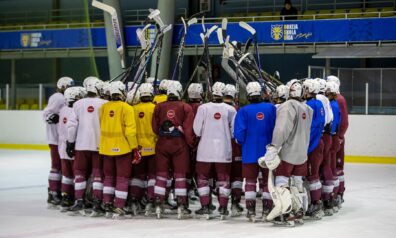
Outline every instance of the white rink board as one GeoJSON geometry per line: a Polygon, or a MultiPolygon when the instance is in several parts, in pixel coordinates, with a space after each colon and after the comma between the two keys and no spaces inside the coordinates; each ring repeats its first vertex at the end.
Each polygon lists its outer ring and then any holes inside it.
{"type": "Polygon", "coordinates": [[[310,222],[294,228],[274,227],[270,224],[260,223],[248,223],[245,218],[231,219],[225,221],[213,220],[209,221],[192,219],[179,221],[174,217],[162,220],[139,218],[119,221],[102,218],[72,217],[62,214],[58,211],[46,209],[46,193],[47,179],[50,162],[48,152],[44,151],[24,151],[0,150],[0,204],[1,208],[0,219],[0,238],[66,238],[77,237],[112,238],[137,237],[160,238],[164,237],[177,238],[201,237],[206,238],[240,238],[251,237],[296,238],[357,237],[361,238],[386,237],[393,237],[396,231],[395,220],[396,209],[394,205],[396,194],[396,165],[350,164],[346,164],[346,193],[344,206],[339,213],[331,217],[325,217],[322,221],[310,222]]]}
{"type": "MultiPolygon", "coordinates": [[[[357,156],[373,156],[396,157],[396,148],[393,137],[396,132],[396,116],[360,115],[349,115],[349,128],[346,137],[346,154],[357,156]]],[[[0,144],[46,144],[46,138],[45,125],[42,118],[42,111],[0,111],[0,144]]]]}

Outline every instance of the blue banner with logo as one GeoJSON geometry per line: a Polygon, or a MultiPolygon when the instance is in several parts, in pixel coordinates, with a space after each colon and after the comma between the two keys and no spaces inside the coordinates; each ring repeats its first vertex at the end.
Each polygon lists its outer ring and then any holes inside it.
{"type": "MultiPolygon", "coordinates": [[[[327,20],[317,20],[277,22],[253,22],[249,23],[252,27],[256,29],[256,36],[259,44],[287,44],[310,43],[330,43],[353,42],[388,41],[396,41],[396,18],[347,19],[327,20]]],[[[104,28],[94,28],[90,29],[82,28],[77,29],[64,29],[42,30],[16,31],[0,31],[0,50],[7,50],[36,49],[58,49],[85,48],[92,47],[97,48],[106,47],[106,38],[104,28]],[[91,41],[88,39],[91,34],[91,41]]],[[[232,41],[246,42],[251,36],[249,32],[239,26],[238,23],[229,23],[227,33],[232,41]]],[[[186,40],[186,46],[203,45],[200,36],[202,29],[201,23],[190,26],[186,40]]],[[[127,47],[140,46],[136,36],[136,29],[141,26],[127,26],[125,29],[125,40],[127,47]]],[[[173,45],[177,46],[181,38],[182,26],[177,24],[174,28],[173,39],[173,45]]],[[[209,37],[209,44],[214,45],[218,45],[216,31],[209,37]]],[[[149,37],[154,41],[155,32],[155,28],[149,29],[149,37]]],[[[208,30],[213,24],[206,24],[208,30]]]]}

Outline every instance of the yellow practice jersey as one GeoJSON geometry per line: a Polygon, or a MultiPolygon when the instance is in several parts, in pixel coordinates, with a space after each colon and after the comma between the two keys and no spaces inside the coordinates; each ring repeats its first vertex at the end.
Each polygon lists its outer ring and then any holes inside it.
{"type": "Polygon", "coordinates": [[[157,104],[167,101],[167,95],[165,94],[159,94],[155,96],[153,100],[153,103],[156,104],[157,104]]]}
{"type": "Polygon", "coordinates": [[[155,104],[151,102],[142,102],[132,107],[134,108],[135,117],[137,132],[138,145],[142,147],[142,156],[147,156],[155,154],[155,148],[157,140],[157,135],[153,132],[152,127],[152,120],[155,104]]]}
{"type": "Polygon", "coordinates": [[[100,127],[101,131],[100,136],[100,144],[99,153],[104,155],[111,156],[121,155],[129,153],[138,146],[136,135],[136,126],[133,107],[124,102],[120,101],[111,101],[102,105],[100,112],[100,127]]]}

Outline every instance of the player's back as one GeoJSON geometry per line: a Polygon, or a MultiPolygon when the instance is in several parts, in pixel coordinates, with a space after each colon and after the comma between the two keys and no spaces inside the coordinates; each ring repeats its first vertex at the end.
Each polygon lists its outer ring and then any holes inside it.
{"type": "Polygon", "coordinates": [[[133,106],[134,109],[136,126],[138,143],[142,148],[142,156],[147,156],[155,154],[155,146],[157,139],[157,135],[153,132],[152,125],[152,121],[155,105],[154,103],[150,102],[142,102],[133,106]]]}
{"type": "Polygon", "coordinates": [[[66,151],[66,147],[67,133],[68,133],[67,128],[67,121],[68,123],[70,117],[73,113],[73,108],[66,106],[64,106],[60,111],[59,115],[58,132],[59,137],[58,138],[58,150],[61,158],[64,159],[72,159],[67,155],[66,151]]]}

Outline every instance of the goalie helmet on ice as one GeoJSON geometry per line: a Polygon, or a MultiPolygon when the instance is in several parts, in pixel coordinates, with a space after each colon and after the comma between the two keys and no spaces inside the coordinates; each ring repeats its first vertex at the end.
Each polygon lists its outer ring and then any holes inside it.
{"type": "Polygon", "coordinates": [[[191,99],[201,99],[203,94],[203,88],[202,84],[198,83],[192,83],[188,88],[188,97],[191,99]]]}

